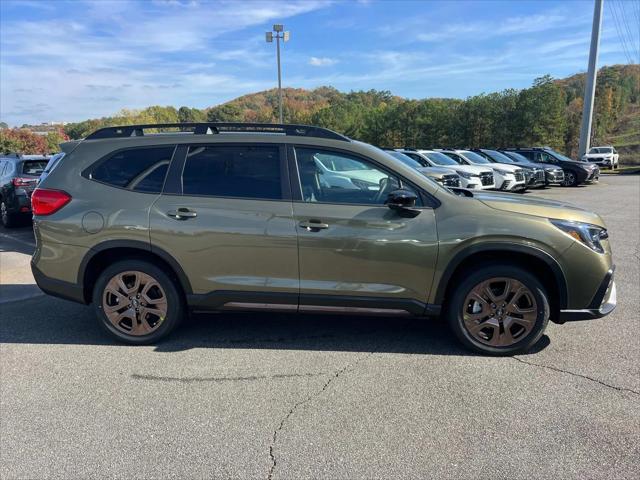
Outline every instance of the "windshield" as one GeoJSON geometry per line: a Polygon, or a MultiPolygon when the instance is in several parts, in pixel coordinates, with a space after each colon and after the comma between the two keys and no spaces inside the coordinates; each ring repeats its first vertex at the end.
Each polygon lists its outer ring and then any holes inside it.
{"type": "Polygon", "coordinates": [[[526,157],[516,152],[512,152],[511,151],[507,152],[499,152],[506,156],[513,159],[518,162],[521,163],[533,163],[526,157]]]}
{"type": "Polygon", "coordinates": [[[463,151],[462,153],[464,157],[468,160],[473,163],[482,164],[488,164],[493,163],[488,160],[480,155],[474,152],[468,151],[463,151]]]}
{"type": "Polygon", "coordinates": [[[43,172],[47,165],[48,160],[31,160],[22,162],[22,174],[27,175],[39,175],[43,172]]]}
{"type": "Polygon", "coordinates": [[[434,163],[438,165],[449,166],[454,166],[458,165],[458,163],[446,155],[439,152],[423,152],[421,153],[434,163]]]}
{"type": "Polygon", "coordinates": [[[589,153],[595,154],[599,154],[612,153],[612,148],[610,147],[595,147],[590,149],[589,153]]]}
{"type": "Polygon", "coordinates": [[[501,163],[515,163],[515,160],[507,156],[506,155],[494,150],[483,150],[483,152],[496,162],[501,163]]]}
{"type": "Polygon", "coordinates": [[[423,167],[419,162],[402,153],[394,151],[386,151],[386,153],[410,167],[416,169],[423,167]]]}
{"type": "Polygon", "coordinates": [[[575,161],[570,158],[565,156],[554,150],[551,150],[546,152],[550,153],[550,154],[558,159],[565,161],[575,161]]]}

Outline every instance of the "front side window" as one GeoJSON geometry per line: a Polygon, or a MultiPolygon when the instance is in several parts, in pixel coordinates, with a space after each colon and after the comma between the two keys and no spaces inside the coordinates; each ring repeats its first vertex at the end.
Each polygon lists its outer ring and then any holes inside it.
{"type": "Polygon", "coordinates": [[[403,185],[398,177],[385,171],[369,161],[347,154],[324,151],[314,148],[296,148],[296,160],[299,174],[303,200],[309,202],[348,204],[383,205],[389,193],[400,188],[411,188],[403,185]]]}
{"type": "Polygon", "coordinates": [[[89,175],[91,179],[114,186],[136,191],[150,193],[157,193],[161,192],[168,167],[174,151],[174,146],[168,147],[140,148],[119,151],[106,160],[99,163],[89,175]]]}
{"type": "Polygon", "coordinates": [[[220,146],[193,146],[189,148],[183,172],[183,195],[190,195],[263,199],[277,200],[282,198],[282,185],[279,146],[220,146]]]}

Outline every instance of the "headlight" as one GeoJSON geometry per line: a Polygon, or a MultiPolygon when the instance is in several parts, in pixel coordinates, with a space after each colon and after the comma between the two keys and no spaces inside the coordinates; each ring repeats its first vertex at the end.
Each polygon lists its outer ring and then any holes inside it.
{"type": "Polygon", "coordinates": [[[456,173],[462,177],[467,179],[471,179],[474,176],[478,176],[467,172],[461,171],[456,171],[456,173]]]}
{"type": "Polygon", "coordinates": [[[602,245],[601,241],[608,238],[608,234],[607,230],[596,225],[579,222],[566,221],[566,220],[551,219],[550,222],[555,226],[566,233],[573,238],[599,253],[604,253],[604,249],[602,245]]]}
{"type": "Polygon", "coordinates": [[[507,175],[511,174],[512,172],[504,170],[498,169],[494,169],[495,172],[499,174],[504,176],[507,175]]]}

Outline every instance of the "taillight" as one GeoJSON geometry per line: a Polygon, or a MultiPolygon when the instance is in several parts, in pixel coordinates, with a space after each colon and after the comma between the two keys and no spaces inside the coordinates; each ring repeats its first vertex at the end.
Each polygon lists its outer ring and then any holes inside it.
{"type": "Polygon", "coordinates": [[[72,197],[66,192],[59,190],[55,190],[36,188],[31,197],[31,202],[33,214],[44,216],[52,214],[56,212],[70,202],[72,197]]]}
{"type": "Polygon", "coordinates": [[[30,178],[14,177],[12,181],[13,185],[17,187],[21,187],[28,186],[36,184],[38,179],[36,178],[30,178]]]}

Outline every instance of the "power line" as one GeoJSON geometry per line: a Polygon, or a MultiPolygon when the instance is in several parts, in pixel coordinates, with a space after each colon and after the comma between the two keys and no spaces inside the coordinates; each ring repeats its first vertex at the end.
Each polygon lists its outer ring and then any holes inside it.
{"type": "MultiPolygon", "coordinates": [[[[624,28],[628,37],[628,43],[630,47],[630,51],[632,56],[632,60],[635,60],[636,56],[635,44],[636,46],[635,38],[629,25],[629,21],[625,7],[626,3],[623,3],[622,0],[618,0],[617,3],[620,10],[620,14],[624,28]]],[[[640,54],[640,49],[637,53],[640,54]]]]}
{"type": "Polygon", "coordinates": [[[626,39],[622,33],[620,23],[618,19],[617,12],[613,5],[615,4],[612,0],[607,2],[614,21],[614,24],[623,49],[626,59],[629,64],[633,63],[632,58],[630,54],[627,46],[626,39]]]}

